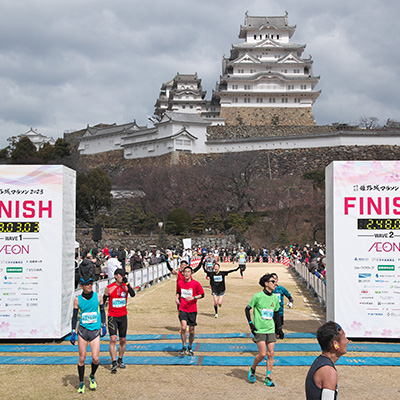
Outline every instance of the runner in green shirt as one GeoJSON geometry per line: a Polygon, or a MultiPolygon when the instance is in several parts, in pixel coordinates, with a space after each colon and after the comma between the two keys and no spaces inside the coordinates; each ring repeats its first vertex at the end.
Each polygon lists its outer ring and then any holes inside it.
{"type": "Polygon", "coordinates": [[[270,387],[276,386],[270,377],[272,370],[274,359],[274,350],[276,339],[283,339],[284,335],[282,329],[281,318],[279,314],[279,299],[273,292],[277,285],[277,281],[272,274],[266,274],[260,278],[259,283],[265,290],[254,295],[245,309],[246,317],[249,323],[251,331],[254,336],[253,340],[257,345],[259,353],[255,358],[252,365],[249,370],[248,379],[253,384],[256,380],[255,371],[258,364],[267,356],[267,372],[264,384],[270,387]],[[250,311],[253,307],[253,319],[252,321],[250,311]]]}

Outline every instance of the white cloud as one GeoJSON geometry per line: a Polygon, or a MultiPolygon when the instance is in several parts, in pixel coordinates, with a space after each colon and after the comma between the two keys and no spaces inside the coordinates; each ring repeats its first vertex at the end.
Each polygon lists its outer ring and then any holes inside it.
{"type": "Polygon", "coordinates": [[[397,2],[370,0],[337,1],[297,0],[284,0],[278,3],[262,0],[221,2],[209,0],[156,0],[149,2],[138,0],[121,0],[114,2],[103,0],[3,0],[0,16],[0,123],[0,147],[6,145],[6,138],[25,132],[32,126],[40,132],[55,138],[62,136],[64,131],[83,128],[88,124],[136,121],[140,124],[147,124],[147,116],[152,115],[161,84],[169,80],[177,73],[197,73],[209,98],[221,71],[222,55],[229,55],[231,43],[239,43],[238,35],[246,10],[251,15],[283,15],[286,9],[289,13],[289,22],[298,27],[292,41],[308,45],[303,56],[313,55],[314,73],[322,77],[317,88],[323,91],[313,108],[317,123],[349,122],[356,123],[360,115],[377,116],[382,124],[388,118],[400,119],[398,104],[400,82],[397,78],[400,55],[398,51],[400,38],[397,22],[400,7],[397,2]]]}

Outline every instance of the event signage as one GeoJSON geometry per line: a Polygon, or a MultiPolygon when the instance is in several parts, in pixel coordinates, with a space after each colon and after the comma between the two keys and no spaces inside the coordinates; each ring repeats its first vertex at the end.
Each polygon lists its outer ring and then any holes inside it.
{"type": "Polygon", "coordinates": [[[0,165],[0,338],[32,339],[51,338],[61,338],[70,332],[74,286],[75,213],[75,171],[63,166],[55,165],[0,165]]]}
{"type": "Polygon", "coordinates": [[[400,161],[334,161],[326,169],[326,206],[327,262],[327,318],[338,322],[345,329],[347,337],[364,338],[400,338],[400,161]]]}

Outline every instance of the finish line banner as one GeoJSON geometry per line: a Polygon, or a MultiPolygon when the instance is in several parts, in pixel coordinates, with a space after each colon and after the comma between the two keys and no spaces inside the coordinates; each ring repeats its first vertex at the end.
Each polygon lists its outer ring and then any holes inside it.
{"type": "Polygon", "coordinates": [[[75,171],[63,166],[51,165],[0,165],[0,339],[11,338],[60,338],[69,333],[74,292],[75,207],[75,171]]]}
{"type": "Polygon", "coordinates": [[[326,220],[327,252],[327,319],[337,321],[344,329],[348,337],[367,338],[400,338],[400,161],[334,161],[326,169],[326,220]]]}

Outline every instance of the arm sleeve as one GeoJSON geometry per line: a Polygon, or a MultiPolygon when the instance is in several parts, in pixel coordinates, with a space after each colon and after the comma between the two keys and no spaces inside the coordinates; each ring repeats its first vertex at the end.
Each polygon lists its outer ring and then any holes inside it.
{"type": "Polygon", "coordinates": [[[103,295],[103,304],[105,305],[108,298],[108,296],[104,294],[103,295]]]}
{"type": "Polygon", "coordinates": [[[202,266],[204,270],[204,261],[205,257],[203,254],[202,257],[197,267],[193,269],[193,273],[197,272],[202,266]]]}
{"type": "Polygon", "coordinates": [[[283,293],[290,301],[291,295],[291,293],[285,288],[284,288],[283,293]]]}
{"type": "Polygon", "coordinates": [[[321,396],[321,400],[334,400],[335,396],[335,391],[331,390],[332,389],[323,388],[322,391],[321,396]]]}
{"type": "Polygon", "coordinates": [[[134,297],[136,293],[135,292],[133,288],[132,288],[130,284],[128,285],[127,286],[129,295],[132,297],[134,297]]]}
{"type": "Polygon", "coordinates": [[[252,307],[248,305],[247,305],[245,309],[245,314],[247,319],[250,324],[251,321],[251,316],[250,311],[252,307]]]}
{"type": "Polygon", "coordinates": [[[239,266],[235,269],[230,270],[226,271],[225,270],[226,275],[233,272],[238,271],[240,267],[239,266]]]}
{"type": "Polygon", "coordinates": [[[172,272],[172,267],[171,267],[168,259],[164,260],[166,261],[166,265],[168,270],[171,272],[172,272]]]}
{"type": "Polygon", "coordinates": [[[76,328],[77,323],[78,319],[78,309],[76,308],[73,309],[72,324],[72,330],[75,330],[76,328]]]}
{"type": "Polygon", "coordinates": [[[281,330],[282,328],[282,322],[281,317],[278,310],[274,312],[274,317],[273,317],[275,324],[275,331],[281,330]]]}
{"type": "Polygon", "coordinates": [[[107,323],[106,322],[106,315],[104,307],[104,304],[103,304],[101,305],[100,306],[101,322],[103,324],[107,323]]]}

